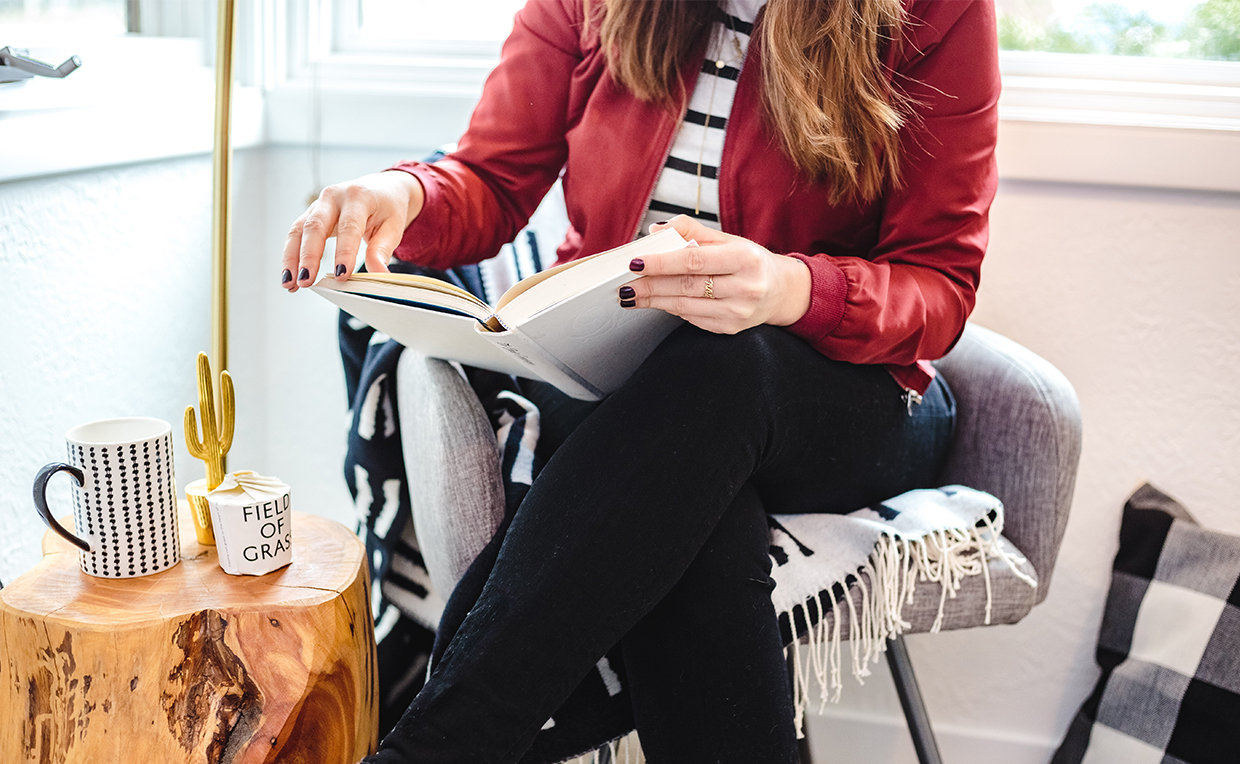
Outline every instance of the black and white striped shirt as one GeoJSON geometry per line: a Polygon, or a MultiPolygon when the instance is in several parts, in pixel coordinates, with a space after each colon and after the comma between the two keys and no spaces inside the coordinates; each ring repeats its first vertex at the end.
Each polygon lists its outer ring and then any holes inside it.
{"type": "Polygon", "coordinates": [[[719,199],[717,175],[723,151],[725,131],[735,95],[738,78],[747,52],[754,19],[766,0],[724,0],[722,12],[716,22],[701,73],[689,100],[688,107],[656,184],[639,232],[643,236],[651,224],[681,214],[691,215],[708,227],[719,229],[719,199]]]}

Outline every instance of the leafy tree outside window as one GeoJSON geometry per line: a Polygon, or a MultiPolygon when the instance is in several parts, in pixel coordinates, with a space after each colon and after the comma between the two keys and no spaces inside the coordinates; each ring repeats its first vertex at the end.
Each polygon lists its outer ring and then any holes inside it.
{"type": "Polygon", "coordinates": [[[1121,2],[1066,0],[997,0],[1000,49],[1007,50],[1240,61],[1240,0],[1206,0],[1199,2],[1180,0],[1125,0],[1121,2]]]}

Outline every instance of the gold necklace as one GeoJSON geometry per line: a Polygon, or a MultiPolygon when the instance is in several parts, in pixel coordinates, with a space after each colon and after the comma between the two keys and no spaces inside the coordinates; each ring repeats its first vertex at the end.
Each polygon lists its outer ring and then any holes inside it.
{"type": "MultiPolygon", "coordinates": [[[[738,58],[738,63],[743,63],[745,56],[745,52],[739,41],[739,35],[733,24],[733,18],[724,7],[725,22],[727,27],[731,34],[730,40],[738,58]]],[[[727,63],[721,58],[715,62],[717,69],[722,69],[727,63]]]]}
{"type": "MultiPolygon", "coordinates": [[[[705,146],[707,141],[710,119],[713,108],[713,103],[721,70],[728,64],[722,56],[715,61],[716,73],[712,80],[712,85],[709,97],[707,110],[703,124],[703,134],[696,169],[697,185],[694,211],[695,215],[700,214],[700,206],[702,183],[702,170],[705,146]]],[[[730,40],[737,56],[738,66],[743,64],[745,53],[739,41],[739,36],[733,25],[731,16],[724,7],[722,10],[725,15],[727,28],[731,34],[730,40]]],[[[721,45],[721,55],[726,45],[721,45]]]]}

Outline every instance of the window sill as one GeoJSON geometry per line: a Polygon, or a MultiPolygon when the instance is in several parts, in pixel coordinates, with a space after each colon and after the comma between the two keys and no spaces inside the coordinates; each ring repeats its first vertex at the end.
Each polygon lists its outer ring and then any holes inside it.
{"type": "MultiPolygon", "coordinates": [[[[112,42],[108,52],[83,53],[84,67],[62,80],[35,78],[17,83],[0,84],[0,182],[212,152],[214,135],[214,81],[212,71],[195,63],[196,43],[187,40],[123,38],[112,42]]],[[[258,88],[234,89],[233,147],[260,145],[263,140],[263,99],[258,88]]]]}
{"type": "MultiPolygon", "coordinates": [[[[1223,129],[1117,119],[1085,121],[1080,113],[1069,114],[1014,109],[1001,99],[998,156],[1001,178],[1096,184],[1240,192],[1240,130],[1223,129]]],[[[323,145],[403,149],[414,152],[457,140],[466,127],[477,96],[453,92],[414,92],[396,87],[371,85],[368,89],[324,87],[320,90],[321,124],[318,129],[323,145]]],[[[287,145],[306,145],[314,131],[310,121],[313,88],[303,85],[287,85],[269,93],[267,105],[267,134],[269,142],[287,145]]]]}
{"type": "Polygon", "coordinates": [[[1240,193],[1240,131],[1211,130],[1003,119],[1001,113],[997,153],[1000,178],[1004,179],[1164,188],[1240,193]]]}
{"type": "MultiPolygon", "coordinates": [[[[1003,178],[1240,192],[1240,67],[1233,64],[1014,53],[1006,52],[1000,57],[1006,83],[1000,102],[999,169],[1003,178]]],[[[0,85],[0,182],[127,163],[207,153],[212,150],[214,86],[210,70],[188,64],[135,79],[107,78],[109,68],[102,61],[61,81],[28,81],[23,90],[0,85]],[[61,101],[47,94],[59,91],[61,101]]],[[[456,140],[464,130],[493,59],[339,54],[319,63],[317,96],[310,67],[297,67],[297,74],[263,93],[254,87],[234,91],[233,146],[240,147],[270,144],[344,146],[416,151],[456,140]]],[[[151,66],[110,69],[126,73],[150,70],[151,66]]],[[[125,40],[141,47],[153,40],[125,40]]]]}
{"type": "Polygon", "coordinates": [[[999,167],[1002,178],[1240,192],[1240,65],[1234,63],[1122,57],[1003,52],[1000,57],[1005,86],[1000,101],[999,167]]]}

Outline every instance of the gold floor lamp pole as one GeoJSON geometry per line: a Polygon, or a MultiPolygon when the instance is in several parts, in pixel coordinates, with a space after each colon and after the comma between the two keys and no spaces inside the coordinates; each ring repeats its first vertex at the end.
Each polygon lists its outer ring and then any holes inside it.
{"type": "Polygon", "coordinates": [[[218,7],[213,173],[211,338],[211,357],[199,352],[197,363],[200,417],[196,416],[192,406],[185,410],[185,436],[188,452],[206,463],[207,478],[190,482],[185,488],[198,541],[203,544],[215,544],[207,494],[219,485],[227,471],[226,455],[232,443],[234,416],[233,388],[228,371],[228,286],[230,251],[230,173],[232,156],[230,130],[235,0],[217,0],[218,7]],[[213,392],[211,358],[220,372],[219,398],[213,392]],[[198,436],[198,419],[202,422],[202,437],[198,436]]]}
{"type": "Polygon", "coordinates": [[[213,156],[213,223],[211,329],[211,359],[221,372],[228,368],[228,325],[229,317],[228,282],[230,266],[231,213],[230,208],[230,175],[232,160],[230,133],[233,46],[235,26],[235,0],[218,0],[217,46],[215,62],[216,80],[214,145],[213,156]]]}

